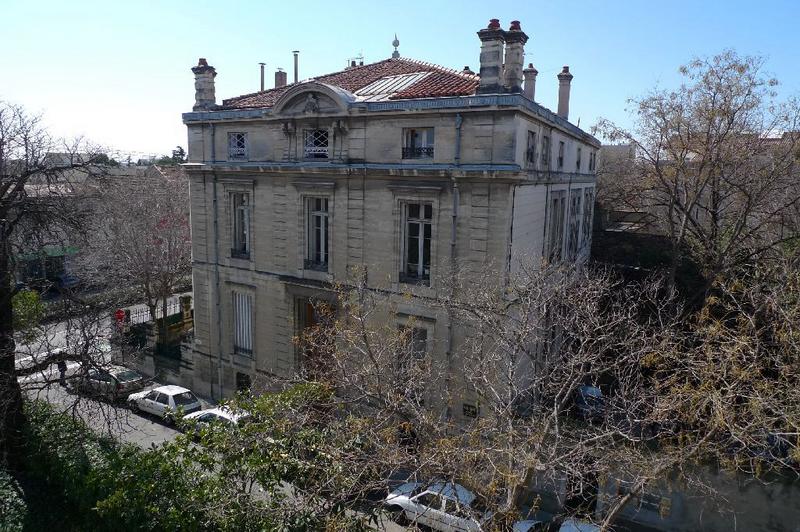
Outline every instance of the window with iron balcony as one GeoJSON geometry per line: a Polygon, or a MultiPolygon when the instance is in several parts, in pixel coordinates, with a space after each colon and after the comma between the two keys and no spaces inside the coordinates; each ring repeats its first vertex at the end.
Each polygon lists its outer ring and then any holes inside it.
{"type": "Polygon", "coordinates": [[[434,128],[407,128],[403,130],[403,138],[402,159],[431,159],[434,155],[434,128]]]}
{"type": "Polygon", "coordinates": [[[327,129],[309,129],[304,131],[304,157],[307,159],[329,159],[329,133],[327,129]]]}
{"type": "Polygon", "coordinates": [[[247,160],[248,157],[247,152],[247,134],[240,132],[232,132],[228,134],[228,156],[229,160],[247,160]]]}

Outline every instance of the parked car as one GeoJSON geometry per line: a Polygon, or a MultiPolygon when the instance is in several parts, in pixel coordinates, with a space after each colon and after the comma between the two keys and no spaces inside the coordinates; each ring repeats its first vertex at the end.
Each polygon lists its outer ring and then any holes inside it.
{"type": "Polygon", "coordinates": [[[136,371],[120,366],[113,365],[106,368],[92,368],[84,375],[79,376],[75,385],[79,391],[95,396],[115,401],[125,397],[132,393],[142,389],[146,382],[144,377],[136,371]]]}
{"type": "Polygon", "coordinates": [[[173,421],[176,413],[188,414],[200,410],[202,406],[200,400],[189,389],[173,385],[167,385],[129,395],[127,401],[132,410],[136,412],[144,412],[159,416],[168,421],[173,421]]]}
{"type": "Polygon", "coordinates": [[[440,531],[481,531],[483,524],[491,518],[491,513],[487,512],[475,494],[458,484],[438,482],[433,484],[405,483],[393,490],[385,499],[384,506],[393,516],[394,520],[402,525],[410,522],[440,531]]]}
{"type": "Polygon", "coordinates": [[[249,412],[243,411],[239,411],[235,412],[224,406],[196,411],[187,415],[183,419],[183,425],[186,430],[198,434],[203,427],[216,424],[224,426],[238,426],[249,422],[252,417],[249,412]]]}

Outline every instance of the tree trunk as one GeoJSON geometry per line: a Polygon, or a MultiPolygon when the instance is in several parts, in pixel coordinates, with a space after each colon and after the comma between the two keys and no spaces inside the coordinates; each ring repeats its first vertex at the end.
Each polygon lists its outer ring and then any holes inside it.
{"type": "Polygon", "coordinates": [[[9,270],[8,248],[4,226],[0,231],[0,466],[5,466],[12,470],[18,469],[21,464],[22,450],[24,445],[23,430],[26,420],[23,409],[23,399],[16,373],[12,299],[13,295],[12,274],[9,270]]]}

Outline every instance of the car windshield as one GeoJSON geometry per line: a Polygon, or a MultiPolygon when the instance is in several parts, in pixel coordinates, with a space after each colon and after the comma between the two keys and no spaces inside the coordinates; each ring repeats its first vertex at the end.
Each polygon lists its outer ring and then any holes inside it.
{"type": "Polygon", "coordinates": [[[197,398],[192,392],[188,391],[176,395],[173,397],[176,406],[184,406],[192,404],[198,402],[197,398]]]}
{"type": "Polygon", "coordinates": [[[140,379],[142,377],[138,373],[132,370],[125,370],[120,372],[115,375],[118,380],[122,382],[128,382],[140,379]]]}

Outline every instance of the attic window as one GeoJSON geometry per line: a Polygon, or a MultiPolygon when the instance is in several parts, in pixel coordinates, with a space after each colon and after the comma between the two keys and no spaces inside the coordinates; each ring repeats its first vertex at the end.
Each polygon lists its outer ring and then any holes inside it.
{"type": "Polygon", "coordinates": [[[311,129],[309,130],[304,130],[304,157],[310,159],[328,159],[328,130],[324,129],[311,129]]]}
{"type": "Polygon", "coordinates": [[[233,132],[228,134],[228,158],[231,160],[247,160],[247,133],[233,132]]]}

